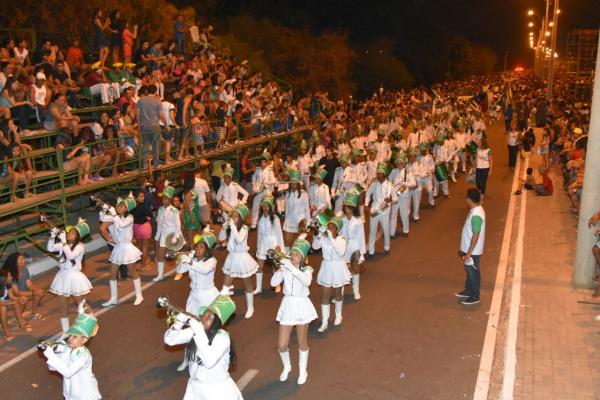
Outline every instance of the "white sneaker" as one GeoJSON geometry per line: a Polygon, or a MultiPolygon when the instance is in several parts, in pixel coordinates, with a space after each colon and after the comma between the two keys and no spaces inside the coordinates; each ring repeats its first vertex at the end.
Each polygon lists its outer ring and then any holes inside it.
{"type": "Polygon", "coordinates": [[[138,297],[137,296],[133,304],[135,306],[136,306],[140,305],[144,300],[145,299],[141,296],[138,297]]]}
{"type": "Polygon", "coordinates": [[[112,298],[107,301],[103,303],[102,304],[103,307],[108,307],[113,305],[117,305],[118,303],[117,299],[114,299],[112,298]]]}
{"type": "Polygon", "coordinates": [[[245,319],[249,319],[252,318],[252,317],[254,313],[254,308],[250,308],[246,311],[245,315],[245,319]]]}

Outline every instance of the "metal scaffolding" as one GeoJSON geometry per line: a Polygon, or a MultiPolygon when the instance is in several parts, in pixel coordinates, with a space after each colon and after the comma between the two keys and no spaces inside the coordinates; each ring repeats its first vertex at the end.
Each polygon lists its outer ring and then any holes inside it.
{"type": "Polygon", "coordinates": [[[599,39],[599,29],[574,29],[568,36],[565,71],[567,80],[573,94],[582,99],[591,98],[591,92],[599,39]]]}

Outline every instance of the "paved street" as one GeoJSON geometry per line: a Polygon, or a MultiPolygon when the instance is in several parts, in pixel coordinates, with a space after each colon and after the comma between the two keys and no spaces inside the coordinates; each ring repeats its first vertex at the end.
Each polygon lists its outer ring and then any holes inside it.
{"type": "MultiPolygon", "coordinates": [[[[287,383],[278,382],[281,365],[276,349],[277,329],[275,317],[281,296],[270,291],[255,299],[256,312],[252,320],[244,320],[245,300],[238,281],[235,299],[239,311],[229,327],[238,357],[238,363],[231,373],[236,381],[250,370],[259,371],[243,391],[245,399],[456,399],[471,398],[476,382],[495,274],[499,256],[513,172],[508,169],[503,129],[499,123],[489,129],[490,146],[493,150],[494,166],[484,204],[487,214],[486,250],[482,262],[482,295],[480,304],[467,307],[458,303],[453,293],[464,285],[464,271],[457,254],[460,232],[467,210],[463,197],[467,186],[463,175],[451,188],[451,200],[440,197],[434,210],[424,209],[420,223],[411,225],[410,237],[393,239],[391,256],[383,257],[382,242],[378,242],[378,256],[369,265],[361,280],[362,301],[354,302],[350,287],[346,288],[343,325],[332,327],[324,334],[317,333],[318,321],[312,323],[309,334],[310,353],[307,384],[301,387],[296,384],[298,354],[295,342],[291,347],[293,370],[287,383]]],[[[104,399],[175,399],[183,397],[188,375],[174,371],[183,356],[182,349],[169,349],[161,342],[166,325],[164,315],[155,308],[155,298],[168,293],[173,304],[184,306],[188,291],[187,278],[175,282],[170,278],[144,291],[145,303],[135,308],[129,300],[99,316],[100,331],[89,346],[94,358],[94,368],[104,399]]],[[[0,373],[0,383],[3,398],[35,399],[60,397],[62,383],[59,376],[49,373],[42,357],[35,353],[0,373]]],[[[0,348],[0,363],[4,363],[35,344],[38,337],[58,332],[58,317],[55,313],[33,326],[36,337],[23,333],[11,344],[3,343],[0,348]]],[[[89,274],[97,279],[90,301],[96,309],[108,295],[106,252],[89,258],[86,267],[89,274]]],[[[130,282],[120,283],[120,297],[132,290],[130,282]]],[[[313,303],[318,306],[317,287],[314,281],[311,290],[313,303]]],[[[57,306],[54,298],[45,307],[48,314],[57,306]]],[[[320,256],[310,258],[313,267],[319,268],[320,256]]],[[[222,276],[219,272],[215,282],[221,288],[222,276]]],[[[218,251],[220,266],[226,253],[218,251]]],[[[271,275],[267,272],[264,277],[266,285],[271,275]]],[[[253,233],[248,243],[256,244],[253,233]]],[[[148,273],[143,280],[149,282],[152,276],[148,273]]],[[[42,281],[49,285],[51,276],[42,281]]]]}

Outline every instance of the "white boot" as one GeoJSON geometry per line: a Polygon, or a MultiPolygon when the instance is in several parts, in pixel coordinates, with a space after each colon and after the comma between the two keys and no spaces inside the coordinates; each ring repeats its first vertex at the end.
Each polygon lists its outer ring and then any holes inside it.
{"type": "Polygon", "coordinates": [[[136,298],[133,304],[136,306],[140,304],[144,301],[144,299],[142,295],[141,280],[142,279],[138,278],[133,280],[134,287],[135,293],[136,298]]]}
{"type": "Polygon", "coordinates": [[[335,317],[334,324],[335,326],[339,326],[342,322],[342,314],[343,300],[339,301],[335,300],[334,303],[336,316],[335,317]]]}
{"type": "Polygon", "coordinates": [[[283,382],[287,380],[288,376],[291,371],[291,364],[289,350],[284,352],[279,352],[280,357],[283,365],[283,369],[280,375],[280,381],[283,382]]]}
{"type": "Polygon", "coordinates": [[[354,298],[355,300],[359,300],[361,299],[360,290],[360,274],[353,274],[352,277],[352,283],[354,298]]]}
{"type": "Polygon", "coordinates": [[[156,282],[164,279],[164,262],[159,262],[161,261],[157,262],[157,271],[158,273],[157,276],[152,280],[156,282]]]}
{"type": "Polygon", "coordinates": [[[61,316],[60,321],[63,334],[64,334],[68,331],[69,327],[69,319],[67,316],[66,318],[62,317],[61,316]]]}
{"type": "Polygon", "coordinates": [[[309,350],[303,351],[299,350],[299,375],[297,383],[300,385],[304,384],[306,381],[308,376],[307,369],[308,358],[309,354],[309,350]]]}
{"type": "Polygon", "coordinates": [[[253,316],[254,312],[253,301],[254,293],[250,293],[246,292],[245,294],[246,296],[247,306],[247,310],[245,316],[246,319],[250,319],[253,316]]]}
{"type": "Polygon", "coordinates": [[[108,301],[103,303],[102,306],[107,307],[112,305],[116,305],[118,301],[118,293],[117,280],[109,280],[110,290],[110,297],[108,301]]]}
{"type": "Polygon", "coordinates": [[[324,332],[327,330],[328,326],[328,321],[330,313],[330,306],[329,304],[323,305],[324,304],[321,305],[322,319],[321,325],[318,329],[318,332],[324,332]]]}
{"type": "Polygon", "coordinates": [[[258,294],[262,293],[263,279],[263,272],[257,272],[256,275],[256,288],[254,292],[252,293],[257,294],[258,294]]]}
{"type": "Polygon", "coordinates": [[[183,371],[188,367],[189,363],[187,356],[187,350],[188,349],[184,350],[184,358],[181,364],[177,367],[177,371],[181,372],[182,371],[183,371]]]}

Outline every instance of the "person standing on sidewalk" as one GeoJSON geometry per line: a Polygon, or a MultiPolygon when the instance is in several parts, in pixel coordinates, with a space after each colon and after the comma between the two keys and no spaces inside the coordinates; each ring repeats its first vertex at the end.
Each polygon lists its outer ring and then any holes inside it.
{"type": "Polygon", "coordinates": [[[476,164],[475,177],[477,189],[480,191],[480,197],[482,202],[486,192],[488,176],[491,175],[493,165],[492,152],[488,146],[487,139],[482,138],[478,149],[476,155],[476,164]]]}
{"type": "Polygon", "coordinates": [[[159,164],[159,155],[161,131],[161,126],[160,122],[162,122],[167,132],[169,132],[170,128],[165,117],[160,99],[156,94],[156,86],[152,85],[146,87],[146,94],[140,97],[137,103],[137,116],[141,137],[143,165],[145,169],[149,158],[149,151],[152,151],[152,165],[156,168],[159,164]]]}
{"type": "Polygon", "coordinates": [[[459,298],[461,303],[465,305],[470,305],[479,303],[480,299],[480,259],[484,249],[486,222],[486,216],[484,208],[480,203],[481,195],[478,189],[471,188],[467,190],[466,202],[470,209],[466,219],[462,230],[459,255],[462,257],[466,273],[466,281],[464,290],[454,294],[459,298]]]}

